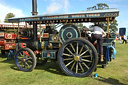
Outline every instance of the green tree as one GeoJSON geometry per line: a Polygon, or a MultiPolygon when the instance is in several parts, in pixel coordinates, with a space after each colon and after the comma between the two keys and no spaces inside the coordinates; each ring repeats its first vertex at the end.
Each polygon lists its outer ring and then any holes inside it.
{"type": "Polygon", "coordinates": [[[74,23],[74,25],[76,25],[82,32],[84,28],[88,28],[82,24],[84,23],[74,23]]]}
{"type": "Polygon", "coordinates": [[[5,18],[4,21],[6,23],[8,23],[8,19],[16,16],[12,13],[8,13],[5,18]]]}
{"type": "Polygon", "coordinates": [[[98,3],[97,5],[90,7],[87,8],[87,10],[100,10],[105,9],[109,9],[109,6],[107,4],[103,3],[98,3]]]}
{"type": "MultiPolygon", "coordinates": [[[[93,6],[86,9],[89,10],[98,10],[109,9],[109,6],[107,4],[103,3],[99,3],[95,6],[93,6]]],[[[109,31],[111,32],[115,32],[119,29],[117,27],[118,25],[117,20],[113,20],[115,21],[110,22],[109,27],[109,31]]],[[[100,24],[101,28],[103,28],[106,32],[107,30],[107,22],[103,22],[101,23],[100,24]]]]}

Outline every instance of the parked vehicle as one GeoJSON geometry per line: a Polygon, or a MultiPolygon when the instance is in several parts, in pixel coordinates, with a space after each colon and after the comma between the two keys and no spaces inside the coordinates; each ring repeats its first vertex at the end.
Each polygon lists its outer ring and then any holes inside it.
{"type": "MultiPolygon", "coordinates": [[[[18,23],[23,22],[30,24],[28,25],[33,25],[33,31],[26,31],[21,33],[21,36],[25,36],[29,38],[26,40],[19,40],[19,43],[23,43],[22,42],[26,43],[26,48],[23,48],[19,49],[15,56],[15,61],[18,68],[22,71],[31,71],[35,68],[38,61],[37,60],[37,55],[34,54],[38,49],[40,57],[41,58],[43,63],[46,63],[48,59],[55,61],[58,61],[58,63],[60,67],[64,73],[70,76],[81,77],[89,76],[96,68],[97,64],[105,65],[108,63],[108,59],[106,56],[107,46],[111,45],[112,41],[115,39],[114,35],[109,33],[109,29],[108,31],[108,35],[109,34],[113,37],[108,37],[104,38],[104,45],[103,43],[104,49],[104,62],[97,61],[99,60],[99,58],[98,51],[91,42],[83,37],[81,37],[81,33],[78,28],[78,27],[73,24],[73,23],[90,22],[107,22],[108,24],[108,30],[109,28],[109,21],[113,21],[119,14],[119,10],[115,9],[108,9],[102,10],[88,11],[75,13],[55,15],[36,15],[37,13],[35,6],[36,4],[32,5],[34,6],[33,12],[32,12],[34,16],[25,17],[19,18],[11,18],[7,21],[15,23],[14,22],[18,23]],[[52,32],[51,28],[51,24],[60,24],[60,22],[64,24],[60,30],[59,33],[56,33],[52,32]],[[37,38],[37,25],[41,26],[42,24],[46,24],[46,29],[42,30],[39,38],[37,38]]],[[[33,0],[33,1],[37,2],[34,0],[33,0]]]]}

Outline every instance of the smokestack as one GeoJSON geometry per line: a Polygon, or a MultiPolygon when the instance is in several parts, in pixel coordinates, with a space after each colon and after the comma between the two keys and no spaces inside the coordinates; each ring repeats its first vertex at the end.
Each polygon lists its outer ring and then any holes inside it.
{"type": "Polygon", "coordinates": [[[37,0],[32,0],[32,15],[37,15],[38,14],[37,9],[37,0]]]}
{"type": "MultiPolygon", "coordinates": [[[[37,15],[38,14],[37,9],[37,0],[32,0],[32,15],[37,15]]],[[[37,40],[37,23],[33,23],[33,31],[34,35],[33,36],[34,40],[37,40]]]]}

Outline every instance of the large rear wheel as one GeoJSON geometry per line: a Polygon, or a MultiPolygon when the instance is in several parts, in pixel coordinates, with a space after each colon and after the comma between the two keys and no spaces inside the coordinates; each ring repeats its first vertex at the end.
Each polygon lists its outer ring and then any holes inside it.
{"type": "Polygon", "coordinates": [[[58,57],[58,61],[59,65],[63,72],[64,70],[65,74],[72,76],[79,77],[84,77],[88,76],[95,70],[98,60],[97,52],[94,46],[88,41],[84,39],[80,38],[75,38],[71,39],[64,43],[60,49],[59,48],[58,57]]]}

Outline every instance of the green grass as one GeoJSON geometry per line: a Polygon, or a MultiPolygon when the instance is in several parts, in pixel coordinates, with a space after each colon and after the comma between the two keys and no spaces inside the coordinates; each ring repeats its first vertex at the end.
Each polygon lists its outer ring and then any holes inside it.
{"type": "Polygon", "coordinates": [[[97,71],[92,74],[97,73],[98,75],[98,77],[96,78],[87,77],[83,78],[79,78],[68,76],[67,76],[60,70],[59,66],[55,63],[47,63],[46,65],[42,66],[38,66],[31,72],[23,72],[18,70],[14,63],[14,60],[7,61],[6,58],[7,57],[0,57],[0,85],[128,85],[128,44],[118,44],[118,41],[116,44],[116,48],[117,52],[115,60],[114,60],[108,64],[107,68],[104,69],[99,66],[98,67],[97,71]]]}

